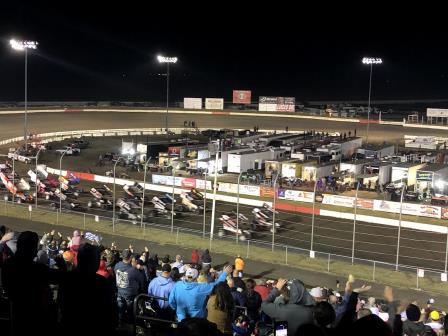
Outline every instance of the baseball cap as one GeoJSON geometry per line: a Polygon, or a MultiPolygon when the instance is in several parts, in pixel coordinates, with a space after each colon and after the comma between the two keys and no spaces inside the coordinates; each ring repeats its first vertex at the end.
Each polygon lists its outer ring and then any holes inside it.
{"type": "Polygon", "coordinates": [[[197,270],[194,268],[190,268],[186,271],[185,276],[187,277],[191,277],[189,278],[196,279],[198,276],[198,270],[197,270]]]}
{"type": "Polygon", "coordinates": [[[438,320],[440,319],[440,315],[437,311],[433,311],[430,313],[430,317],[433,321],[438,320]]]}
{"type": "Polygon", "coordinates": [[[162,267],[162,272],[171,272],[171,267],[169,263],[165,263],[162,267]]]}
{"type": "Polygon", "coordinates": [[[313,296],[315,298],[321,298],[323,296],[322,289],[323,288],[317,287],[313,288],[312,288],[310,292],[311,296],[313,296]]]}
{"type": "Polygon", "coordinates": [[[427,304],[434,304],[435,302],[436,301],[432,298],[430,298],[427,302],[427,304]]]}
{"type": "Polygon", "coordinates": [[[130,259],[132,255],[132,252],[128,249],[124,249],[122,252],[122,258],[125,259],[130,259]]]}

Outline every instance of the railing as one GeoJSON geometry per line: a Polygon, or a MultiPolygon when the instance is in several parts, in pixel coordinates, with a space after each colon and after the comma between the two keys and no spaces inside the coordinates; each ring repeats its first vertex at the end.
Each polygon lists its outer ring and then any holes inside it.
{"type": "Polygon", "coordinates": [[[238,253],[247,257],[245,258],[287,265],[314,271],[325,272],[343,276],[349,273],[360,279],[385,283],[404,288],[420,289],[442,294],[448,293],[448,286],[445,279],[446,273],[442,270],[398,264],[399,273],[395,271],[396,264],[374,260],[354,257],[352,265],[352,257],[339,254],[314,251],[311,258],[309,249],[274,242],[274,251],[271,251],[272,243],[258,239],[252,239],[244,241],[236,241],[234,235],[225,235],[218,239],[211,240],[203,237],[208,237],[210,233],[209,225],[202,227],[202,220],[196,223],[201,229],[196,229],[183,226],[186,221],[182,219],[176,219],[174,229],[171,233],[170,219],[158,219],[158,222],[149,223],[145,222],[140,227],[140,221],[116,220],[114,226],[110,217],[64,210],[62,212],[46,208],[41,204],[37,209],[26,204],[13,204],[9,201],[5,201],[0,212],[3,215],[16,217],[22,219],[47,222],[54,225],[58,225],[106,234],[125,236],[136,239],[146,239],[163,244],[173,244],[187,247],[203,249],[208,248],[215,252],[233,255],[238,253]]]}

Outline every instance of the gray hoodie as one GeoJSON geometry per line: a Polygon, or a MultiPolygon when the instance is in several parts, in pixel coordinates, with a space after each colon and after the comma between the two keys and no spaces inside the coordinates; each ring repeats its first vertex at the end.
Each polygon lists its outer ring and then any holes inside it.
{"type": "Polygon", "coordinates": [[[299,327],[304,324],[313,323],[313,317],[312,308],[314,305],[314,301],[301,282],[297,280],[293,280],[286,285],[289,286],[290,295],[290,299],[288,303],[278,302],[274,302],[275,298],[281,293],[275,288],[273,289],[266,300],[262,303],[261,308],[263,312],[276,321],[288,321],[288,335],[294,335],[299,327]]]}

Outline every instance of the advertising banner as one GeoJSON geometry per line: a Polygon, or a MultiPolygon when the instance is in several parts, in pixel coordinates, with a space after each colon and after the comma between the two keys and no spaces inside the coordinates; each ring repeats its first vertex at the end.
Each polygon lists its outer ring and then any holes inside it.
{"type": "Polygon", "coordinates": [[[251,91],[247,90],[233,90],[233,103],[236,104],[250,104],[251,102],[251,91]]]}
{"type": "Polygon", "coordinates": [[[171,156],[180,156],[180,153],[181,147],[168,147],[168,155],[171,156]]]}
{"type": "Polygon", "coordinates": [[[224,99],[222,98],[206,98],[205,108],[207,109],[216,110],[223,110],[224,106],[224,99]]]}
{"type": "MultiPolygon", "coordinates": [[[[403,203],[402,208],[402,213],[405,214],[417,216],[421,216],[435,218],[441,218],[441,207],[429,205],[408,203],[403,203]]],[[[389,212],[396,213],[400,212],[400,202],[395,202],[378,200],[374,200],[374,210],[389,212]]]]}
{"type": "Polygon", "coordinates": [[[354,207],[354,202],[355,198],[353,197],[334,195],[330,195],[324,194],[323,197],[322,204],[326,204],[349,207],[354,207]]]}
{"type": "Polygon", "coordinates": [[[431,108],[427,108],[427,117],[448,117],[448,109],[431,108]]]}
{"type": "Polygon", "coordinates": [[[277,109],[277,97],[268,97],[263,96],[259,97],[259,111],[271,111],[275,112],[277,109]]]}
{"type": "Polygon", "coordinates": [[[185,155],[186,158],[189,159],[197,159],[198,157],[198,150],[196,149],[187,149],[185,155]]]}
{"type": "Polygon", "coordinates": [[[184,108],[187,109],[202,109],[202,98],[184,98],[184,108]]]}
{"type": "Polygon", "coordinates": [[[207,187],[207,190],[211,190],[212,188],[212,182],[207,180],[208,181],[205,181],[201,179],[196,179],[196,188],[200,191],[202,192],[204,190],[204,186],[206,183],[207,187]]]}
{"type": "Polygon", "coordinates": [[[423,171],[417,171],[416,174],[416,180],[421,181],[432,181],[433,179],[433,172],[423,171]]]}
{"type": "Polygon", "coordinates": [[[295,112],[295,97],[272,97],[260,96],[259,99],[259,111],[263,111],[284,112],[295,112]]]}
{"type": "MultiPolygon", "coordinates": [[[[246,185],[240,185],[240,194],[248,195],[253,196],[260,196],[260,186],[246,185]]],[[[237,185],[235,184],[232,185],[237,188],[237,185]]],[[[235,189],[233,188],[232,188],[233,190],[235,189]]]]}
{"type": "Polygon", "coordinates": [[[137,153],[144,154],[148,153],[147,152],[147,145],[145,144],[137,144],[137,153]]]}
{"type": "MultiPolygon", "coordinates": [[[[297,190],[285,190],[284,193],[284,199],[302,202],[313,202],[313,198],[314,194],[313,192],[309,192],[297,190]]],[[[280,194],[279,197],[280,199],[280,194]]]]}
{"type": "Polygon", "coordinates": [[[274,189],[272,187],[260,186],[260,196],[262,197],[266,197],[273,198],[274,196],[274,189]]]}
{"type": "Polygon", "coordinates": [[[444,220],[448,219],[448,208],[442,208],[441,211],[441,219],[446,219],[444,220]]]}
{"type": "Polygon", "coordinates": [[[181,182],[181,186],[184,188],[196,188],[196,179],[192,178],[183,178],[183,180],[181,182]]]}
{"type": "Polygon", "coordinates": [[[278,97],[277,100],[277,107],[276,111],[291,112],[295,112],[295,98],[293,97],[278,97]]]}
{"type": "Polygon", "coordinates": [[[370,199],[366,199],[358,198],[357,201],[357,206],[358,208],[369,209],[373,209],[374,207],[374,200],[370,199]]]}

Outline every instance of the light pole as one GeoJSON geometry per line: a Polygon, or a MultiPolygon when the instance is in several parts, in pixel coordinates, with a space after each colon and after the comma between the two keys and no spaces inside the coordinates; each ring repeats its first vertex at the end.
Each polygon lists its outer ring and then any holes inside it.
{"type": "Polygon", "coordinates": [[[145,162],[144,171],[143,188],[142,203],[141,220],[141,227],[143,227],[144,206],[145,199],[146,181],[147,170],[147,166],[152,157],[149,157],[147,161],[145,162]]]}
{"type": "Polygon", "coordinates": [[[175,171],[176,169],[173,165],[172,168],[172,196],[171,215],[171,233],[173,233],[174,229],[174,214],[175,196],[175,171]]]}
{"type": "Polygon", "coordinates": [[[214,232],[215,219],[216,199],[217,185],[218,167],[218,163],[220,147],[220,140],[218,140],[217,143],[217,148],[215,158],[214,170],[215,168],[214,175],[213,195],[212,208],[211,220],[210,241],[210,248],[212,243],[214,232]]]}
{"type": "Polygon", "coordinates": [[[16,191],[17,189],[15,187],[15,160],[18,159],[17,154],[19,150],[18,148],[13,154],[12,167],[12,178],[13,190],[13,194],[12,203],[16,202],[15,201],[16,191]]]}
{"type": "Polygon", "coordinates": [[[402,178],[402,187],[400,201],[399,221],[398,230],[397,246],[396,265],[396,271],[398,271],[399,254],[400,248],[401,229],[402,219],[402,209],[404,193],[405,185],[402,178]]]}
{"type": "Polygon", "coordinates": [[[275,219],[276,209],[275,211],[276,205],[276,200],[277,192],[276,187],[278,178],[280,174],[278,173],[277,173],[274,179],[273,184],[274,193],[273,200],[273,204],[272,208],[273,212],[272,225],[272,251],[274,251],[275,237],[276,226],[275,225],[275,219]]]}
{"type": "Polygon", "coordinates": [[[113,205],[112,203],[113,209],[113,219],[112,217],[113,233],[115,230],[115,211],[116,203],[115,205],[116,191],[116,167],[118,163],[122,160],[122,157],[118,157],[114,165],[113,170],[113,205]]]}
{"type": "Polygon", "coordinates": [[[35,159],[35,165],[36,163],[35,170],[35,190],[35,208],[39,207],[38,206],[38,168],[37,170],[38,165],[38,161],[39,155],[43,147],[41,147],[36,154],[35,159]]]}
{"type": "Polygon", "coordinates": [[[205,171],[204,174],[204,190],[203,215],[203,240],[205,237],[206,217],[206,207],[207,189],[207,171],[205,171]]]}
{"type": "Polygon", "coordinates": [[[311,244],[310,251],[315,251],[313,250],[314,240],[314,234],[315,216],[315,205],[317,186],[317,178],[314,185],[313,198],[312,217],[311,236],[311,244]]]}
{"type": "Polygon", "coordinates": [[[27,64],[28,49],[37,49],[38,42],[34,41],[19,40],[11,39],[10,41],[10,45],[12,49],[20,51],[24,51],[25,55],[25,73],[24,96],[24,107],[25,111],[24,118],[24,135],[25,147],[25,151],[27,151],[28,144],[27,115],[27,76],[28,78],[27,69],[28,65],[27,64]]]}
{"type": "Polygon", "coordinates": [[[366,139],[366,143],[368,143],[369,132],[370,118],[370,114],[371,94],[371,89],[372,77],[373,65],[376,64],[374,65],[382,64],[383,62],[382,58],[366,57],[362,58],[362,63],[370,66],[369,90],[368,101],[368,115],[367,128],[366,139]]]}
{"type": "Polygon", "coordinates": [[[240,191],[240,182],[243,172],[240,172],[239,177],[238,175],[237,194],[237,210],[236,227],[236,242],[238,245],[238,239],[239,221],[239,209],[240,191]]]}
{"type": "Polygon", "coordinates": [[[356,228],[357,210],[358,191],[359,189],[360,183],[356,177],[356,183],[357,183],[355,195],[354,206],[354,219],[353,228],[352,247],[352,266],[354,263],[355,243],[356,228]]]}
{"type": "MultiPolygon", "coordinates": [[[[60,209],[59,207],[59,212],[62,213],[62,179],[60,178],[59,181],[60,182],[59,185],[60,192],[59,201],[60,209]]],[[[62,152],[60,159],[59,172],[59,176],[61,177],[62,175],[62,160],[65,155],[69,149],[68,147],[64,152],[62,152]]],[[[36,179],[37,181],[37,177],[36,175],[36,179]]]]}
{"type": "Polygon", "coordinates": [[[167,70],[166,79],[167,77],[166,84],[166,108],[165,125],[165,129],[167,136],[168,134],[168,119],[169,99],[169,67],[171,63],[173,64],[177,63],[178,59],[177,57],[165,57],[160,55],[156,57],[159,63],[166,63],[167,65],[167,70]]]}

